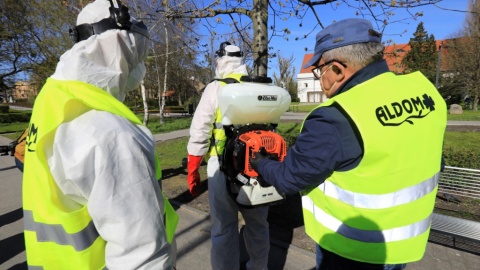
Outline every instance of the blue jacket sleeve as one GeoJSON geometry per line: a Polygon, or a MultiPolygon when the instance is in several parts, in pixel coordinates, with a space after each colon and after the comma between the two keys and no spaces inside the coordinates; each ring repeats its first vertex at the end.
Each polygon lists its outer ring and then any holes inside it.
{"type": "Polygon", "coordinates": [[[261,161],[258,168],[259,172],[265,180],[286,194],[291,194],[318,186],[336,170],[340,171],[350,169],[358,165],[362,155],[361,141],[357,136],[355,127],[352,127],[348,120],[337,108],[331,107],[321,107],[312,112],[307,118],[300,134],[297,138],[295,145],[290,148],[283,162],[279,162],[265,159],[261,161]]]}

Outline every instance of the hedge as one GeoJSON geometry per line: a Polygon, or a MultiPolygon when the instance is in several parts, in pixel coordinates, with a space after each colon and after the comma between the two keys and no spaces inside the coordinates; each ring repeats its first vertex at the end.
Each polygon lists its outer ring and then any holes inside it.
{"type": "Polygon", "coordinates": [[[31,112],[27,112],[29,113],[0,113],[0,123],[8,123],[25,122],[29,123],[31,116],[31,112]]]}
{"type": "Polygon", "coordinates": [[[443,149],[443,155],[446,165],[449,166],[467,168],[476,169],[480,169],[480,148],[456,148],[445,146],[443,149]]]}
{"type": "Polygon", "coordinates": [[[9,111],[9,107],[10,109],[9,105],[0,105],[0,113],[8,113],[9,111]]]}

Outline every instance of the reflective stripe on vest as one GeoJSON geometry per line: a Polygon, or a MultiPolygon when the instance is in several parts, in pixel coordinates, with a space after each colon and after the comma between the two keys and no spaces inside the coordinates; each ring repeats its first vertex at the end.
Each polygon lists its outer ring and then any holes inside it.
{"type": "Polygon", "coordinates": [[[60,245],[68,245],[73,247],[77,251],[82,251],[91,246],[94,242],[99,236],[99,235],[92,221],[82,230],[78,232],[71,234],[66,232],[62,225],[58,224],[48,224],[36,222],[34,221],[32,212],[30,211],[24,210],[24,226],[26,231],[32,231],[36,233],[37,241],[42,242],[52,242],[56,243],[60,245]]]}
{"type": "MultiPolygon", "coordinates": [[[[209,148],[208,155],[211,156],[217,156],[218,154],[216,153],[222,154],[224,150],[226,141],[227,139],[225,132],[223,128],[222,120],[222,116],[221,112],[219,108],[217,108],[217,110],[215,114],[215,121],[212,133],[212,137],[214,138],[211,143],[210,150],[209,148]]],[[[225,77],[227,78],[231,78],[235,79],[240,82],[240,78],[246,74],[230,74],[225,77]]],[[[225,84],[227,83],[220,81],[220,82],[221,86],[227,85],[225,84]]]]}
{"type": "Polygon", "coordinates": [[[321,223],[327,228],[345,237],[350,239],[368,243],[378,243],[391,242],[409,239],[425,233],[429,229],[431,221],[431,215],[424,219],[416,223],[390,229],[382,230],[365,230],[354,228],[344,224],[343,222],[326,213],[321,209],[315,206],[312,200],[307,196],[302,196],[302,207],[313,214],[316,220],[321,223]]]}
{"type": "MultiPolygon", "coordinates": [[[[44,268],[45,267],[35,266],[28,266],[28,270],[43,270],[44,268]]],[[[105,267],[101,269],[105,270],[109,270],[108,269],[107,267],[105,267]]]]}
{"type": "MultiPolygon", "coordinates": [[[[45,267],[37,266],[30,266],[29,264],[28,269],[29,270],[43,270],[44,268],[45,267]]],[[[103,267],[102,270],[108,270],[108,269],[107,267],[103,267]]],[[[59,270],[61,270],[60,268],[59,270]]]]}
{"type": "Polygon", "coordinates": [[[416,261],[422,258],[427,244],[431,217],[436,195],[444,132],[446,125],[446,104],[433,85],[420,73],[398,76],[388,72],[360,84],[318,106],[337,106],[353,121],[360,134],[364,150],[362,159],[358,166],[348,171],[336,171],[318,187],[305,192],[302,200],[305,228],[308,235],[322,247],[343,257],[358,261],[377,264],[395,264],[416,261]]]}
{"type": "Polygon", "coordinates": [[[344,203],[351,205],[353,207],[368,209],[382,209],[389,208],[412,202],[421,198],[434,191],[437,186],[439,178],[439,173],[436,173],[434,176],[416,185],[412,186],[390,193],[382,194],[368,194],[356,193],[342,188],[327,180],[316,188],[322,192],[327,196],[334,199],[340,200],[344,203]]]}

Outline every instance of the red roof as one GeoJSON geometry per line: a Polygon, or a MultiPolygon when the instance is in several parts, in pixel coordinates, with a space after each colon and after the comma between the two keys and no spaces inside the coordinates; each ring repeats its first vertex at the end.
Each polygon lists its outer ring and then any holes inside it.
{"type": "Polygon", "coordinates": [[[307,68],[303,68],[304,65],[313,57],[313,53],[308,53],[310,54],[305,54],[302,63],[300,70],[300,73],[311,73],[311,72],[313,68],[313,66],[311,66],[307,68]]]}
{"type": "Polygon", "coordinates": [[[167,90],[166,92],[162,92],[162,95],[161,96],[165,97],[169,97],[174,96],[175,92],[174,90],[167,90]]]}
{"type": "Polygon", "coordinates": [[[384,53],[384,58],[386,61],[390,71],[397,73],[402,73],[404,68],[401,64],[401,63],[407,52],[411,49],[410,45],[406,44],[392,44],[394,45],[385,46],[384,53]]]}
{"type": "MultiPolygon", "coordinates": [[[[397,73],[403,72],[403,67],[400,65],[407,52],[412,48],[407,44],[392,44],[394,45],[385,46],[384,54],[384,58],[388,65],[390,71],[397,73]]],[[[313,57],[313,53],[309,53],[304,55],[304,57],[300,71],[300,73],[310,73],[313,67],[303,68],[304,65],[313,57]]],[[[437,40],[436,42],[437,52],[442,43],[442,58],[446,52],[445,48],[446,40],[437,40]]],[[[446,69],[445,68],[445,61],[442,62],[442,70],[446,69]]]]}

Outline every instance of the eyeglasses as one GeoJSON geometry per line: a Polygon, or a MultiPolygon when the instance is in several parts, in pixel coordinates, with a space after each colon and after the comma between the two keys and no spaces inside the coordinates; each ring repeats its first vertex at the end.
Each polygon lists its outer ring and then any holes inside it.
{"type": "Polygon", "coordinates": [[[334,62],[336,62],[343,66],[345,68],[348,66],[340,61],[334,59],[329,61],[328,61],[323,64],[320,65],[313,68],[312,71],[313,74],[315,78],[320,79],[328,69],[323,72],[322,74],[322,68],[333,63],[334,62]]]}

